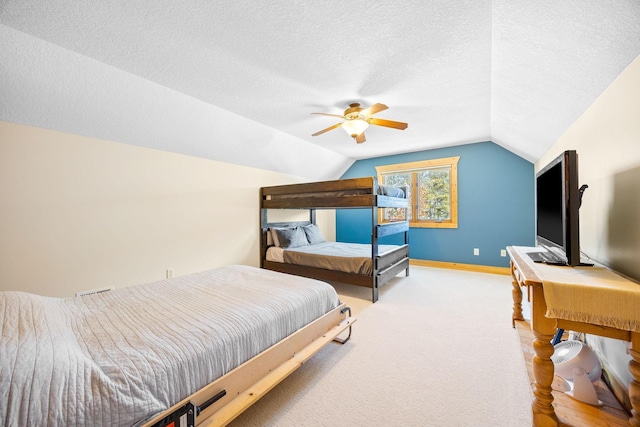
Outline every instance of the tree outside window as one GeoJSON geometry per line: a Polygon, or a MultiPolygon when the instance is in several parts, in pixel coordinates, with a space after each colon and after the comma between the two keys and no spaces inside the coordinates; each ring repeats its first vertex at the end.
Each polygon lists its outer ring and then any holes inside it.
{"type": "Polygon", "coordinates": [[[380,215],[379,223],[408,220],[411,227],[457,228],[457,168],[459,157],[454,157],[391,165],[380,166],[376,167],[379,183],[386,185],[406,188],[410,208],[406,210],[402,208],[392,208],[384,209],[380,215]]]}

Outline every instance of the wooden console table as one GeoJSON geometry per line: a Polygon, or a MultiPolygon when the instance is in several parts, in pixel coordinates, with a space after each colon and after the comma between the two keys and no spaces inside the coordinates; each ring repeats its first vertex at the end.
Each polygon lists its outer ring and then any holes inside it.
{"type": "MultiPolygon", "coordinates": [[[[557,317],[546,317],[548,309],[544,289],[545,278],[553,274],[553,269],[559,269],[560,277],[567,281],[562,285],[571,285],[576,282],[577,293],[587,277],[587,283],[597,282],[597,278],[611,276],[614,280],[601,287],[596,285],[598,292],[618,292],[617,285],[625,291],[634,293],[637,285],[638,298],[640,298],[640,286],[602,267],[581,267],[577,268],[552,266],[534,263],[527,253],[540,250],[536,248],[512,246],[507,248],[511,261],[511,271],[513,279],[513,303],[512,325],[518,320],[524,320],[522,310],[522,287],[526,288],[531,307],[531,326],[534,336],[533,346],[535,353],[533,364],[535,383],[532,406],[533,418],[533,425],[537,427],[558,426],[567,425],[559,420],[552,405],[553,399],[551,386],[554,375],[554,367],[551,357],[554,351],[551,341],[557,328],[598,335],[631,342],[629,353],[632,358],[629,364],[632,380],[629,386],[629,392],[632,409],[632,415],[629,421],[631,426],[640,427],[640,329],[636,326],[624,327],[608,325],[606,321],[590,322],[578,321],[557,317]],[[574,276],[575,280],[566,280],[574,276]]],[[[640,313],[635,293],[632,298],[619,302],[618,308],[630,304],[635,305],[624,307],[640,313]]],[[[615,322],[616,311],[612,309],[608,316],[615,322]]],[[[567,300],[567,307],[572,304],[567,300]]]]}

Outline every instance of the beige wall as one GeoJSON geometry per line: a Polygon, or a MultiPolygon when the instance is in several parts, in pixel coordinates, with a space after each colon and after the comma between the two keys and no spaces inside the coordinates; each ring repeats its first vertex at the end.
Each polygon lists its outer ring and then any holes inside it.
{"type": "MultiPolygon", "coordinates": [[[[580,183],[590,185],[585,193],[580,211],[580,229],[581,249],[590,257],[640,282],[640,55],[627,68],[554,145],[536,165],[537,171],[561,152],[568,149],[574,149],[578,151],[580,183]]],[[[626,342],[590,337],[589,341],[612,373],[616,381],[627,385],[631,377],[627,367],[629,357],[626,353],[626,342]]]]}
{"type": "Polygon", "coordinates": [[[585,193],[580,211],[580,226],[581,249],[592,258],[640,281],[640,200],[640,57],[638,57],[608,88],[536,164],[537,171],[565,149],[574,149],[578,151],[580,183],[590,185],[585,193]]]}
{"type": "MultiPolygon", "coordinates": [[[[5,122],[0,122],[0,290],[19,290],[51,296],[72,296],[78,291],[114,286],[122,287],[164,278],[168,268],[179,275],[228,264],[259,265],[259,187],[305,181],[309,179],[268,171],[5,122]]],[[[328,211],[319,213],[318,221],[328,239],[335,238],[334,214],[328,211]]]]}

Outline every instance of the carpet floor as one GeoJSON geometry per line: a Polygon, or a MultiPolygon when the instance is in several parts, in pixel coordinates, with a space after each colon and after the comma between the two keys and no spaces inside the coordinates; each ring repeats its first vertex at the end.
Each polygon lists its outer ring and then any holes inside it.
{"type": "Polygon", "coordinates": [[[370,289],[347,285],[335,284],[341,300],[350,306],[358,320],[354,325],[352,339],[343,346],[332,342],[235,420],[231,426],[375,426],[520,427],[531,426],[531,392],[517,332],[511,327],[511,278],[507,276],[445,269],[411,266],[410,277],[398,276],[381,288],[379,302],[370,303],[370,289]]]}

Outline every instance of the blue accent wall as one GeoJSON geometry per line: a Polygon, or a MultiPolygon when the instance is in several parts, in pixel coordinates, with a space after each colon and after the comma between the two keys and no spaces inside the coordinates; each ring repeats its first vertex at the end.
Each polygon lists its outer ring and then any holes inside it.
{"type": "MultiPolygon", "coordinates": [[[[356,161],[341,178],[351,178],[376,175],[376,166],[459,156],[458,169],[458,229],[411,228],[409,236],[410,244],[410,257],[415,259],[505,267],[509,265],[508,257],[500,257],[500,250],[512,245],[523,246],[534,246],[535,238],[534,188],[534,164],[491,142],[477,143],[412,153],[375,158],[356,161]],[[473,256],[473,248],[479,248],[480,256],[473,256]]],[[[344,209],[336,211],[336,240],[346,242],[371,243],[372,214],[370,209],[344,209]]],[[[381,243],[403,243],[399,235],[381,239],[381,243]]]]}

